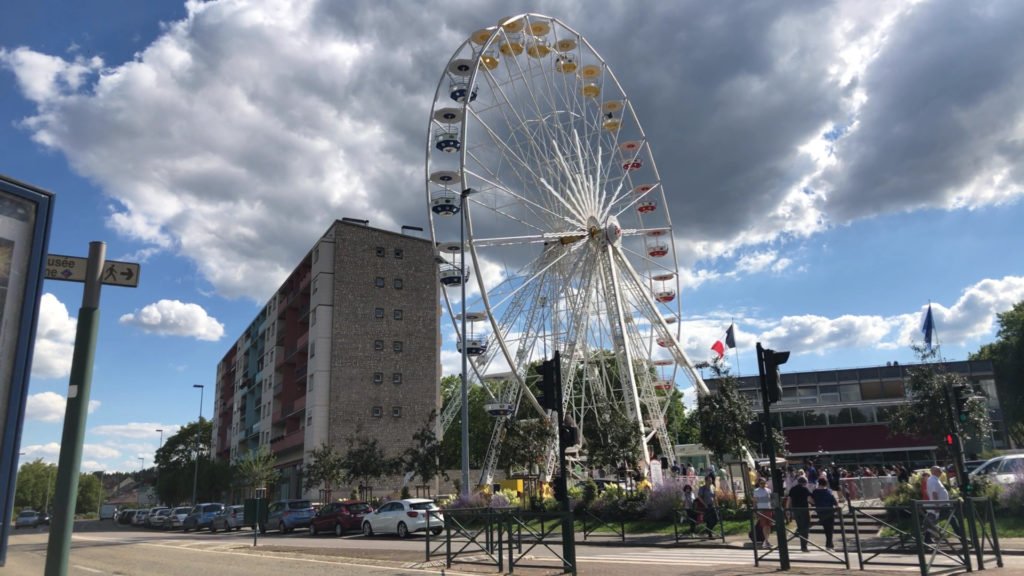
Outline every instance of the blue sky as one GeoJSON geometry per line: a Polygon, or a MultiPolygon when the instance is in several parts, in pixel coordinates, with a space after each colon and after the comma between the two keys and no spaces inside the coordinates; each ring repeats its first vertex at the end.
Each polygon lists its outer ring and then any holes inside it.
{"type": "MultiPolygon", "coordinates": [[[[11,4],[0,22],[0,172],[52,191],[58,195],[49,252],[85,256],[90,240],[104,240],[110,258],[143,262],[139,289],[104,287],[84,469],[129,470],[150,462],[160,436],[197,417],[200,397],[192,384],[207,384],[203,413],[210,416],[216,364],[272,291],[335,217],[357,216],[385,229],[428,223],[423,197],[423,136],[438,78],[451,53],[466,36],[508,14],[532,10],[560,18],[585,36],[615,72],[644,125],[670,199],[683,288],[684,346],[695,360],[705,359],[732,320],[737,324],[740,372],[751,369],[755,341],[794,352],[787,369],[802,370],[912,361],[922,309],[933,301],[944,356],[959,359],[994,337],[994,316],[1024,298],[1024,273],[1021,262],[1024,180],[1024,39],[1024,6],[1014,2],[826,3],[640,2],[630,8],[555,1],[534,5],[482,2],[454,15],[446,3],[356,3],[345,9],[318,2],[141,2],[113,0],[95,3],[49,1],[11,4]]],[[[81,285],[48,281],[22,451],[55,462],[81,285]]],[[[448,344],[441,357],[448,373],[455,371],[456,349],[448,344]]]]}

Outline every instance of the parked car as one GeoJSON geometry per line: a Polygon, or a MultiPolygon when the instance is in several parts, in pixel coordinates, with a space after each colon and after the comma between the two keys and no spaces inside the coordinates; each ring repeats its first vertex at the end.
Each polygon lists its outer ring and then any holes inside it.
{"type": "Polygon", "coordinates": [[[245,525],[244,514],[244,506],[240,505],[227,506],[223,511],[216,514],[213,519],[210,526],[210,532],[216,532],[221,529],[227,531],[234,530],[239,530],[245,525]]]}
{"type": "Polygon", "coordinates": [[[187,506],[183,507],[177,507],[172,509],[167,519],[164,524],[164,528],[172,530],[183,529],[184,521],[191,511],[193,507],[187,506]]]}
{"type": "Polygon", "coordinates": [[[269,529],[279,530],[283,535],[297,528],[308,528],[315,513],[312,503],[308,500],[293,499],[295,500],[282,500],[274,502],[269,506],[266,524],[259,527],[262,534],[269,529]]]}
{"type": "Polygon", "coordinates": [[[367,502],[354,500],[345,500],[326,504],[321,507],[311,521],[309,528],[310,536],[329,532],[333,532],[335,536],[341,537],[346,531],[356,531],[361,530],[364,515],[374,512],[372,508],[367,502]]]}
{"type": "Polygon", "coordinates": [[[1009,454],[995,457],[987,461],[969,474],[972,479],[985,478],[992,482],[1005,485],[1014,483],[1024,481],[1024,454],[1009,454]]]}
{"type": "Polygon", "coordinates": [[[162,521],[162,518],[158,519],[161,511],[168,510],[168,507],[154,507],[146,510],[146,515],[144,521],[144,525],[148,527],[156,527],[159,525],[157,523],[162,521]]]}
{"type": "Polygon", "coordinates": [[[166,528],[167,524],[170,520],[171,508],[161,508],[156,515],[151,517],[149,520],[151,526],[155,528],[166,528]]]}
{"type": "Polygon", "coordinates": [[[111,519],[116,520],[118,509],[116,504],[107,503],[103,503],[100,508],[99,515],[99,520],[111,519]]]}
{"type": "Polygon", "coordinates": [[[132,526],[145,526],[149,511],[148,509],[138,509],[130,522],[132,526]]]}
{"type": "Polygon", "coordinates": [[[183,522],[183,529],[185,533],[191,530],[199,531],[205,528],[210,528],[213,519],[216,515],[224,510],[225,505],[221,503],[204,503],[195,505],[183,522]]]}
{"type": "Polygon", "coordinates": [[[437,536],[443,531],[444,519],[439,508],[433,500],[419,498],[389,501],[370,514],[364,516],[362,527],[363,534],[369,536],[381,533],[393,533],[404,539],[413,533],[427,530],[429,514],[430,531],[437,536]]]}
{"type": "Polygon", "coordinates": [[[131,525],[137,510],[133,509],[126,509],[119,512],[116,520],[118,524],[131,525]]]}
{"type": "Polygon", "coordinates": [[[43,513],[28,509],[20,511],[15,520],[15,529],[20,528],[34,528],[43,525],[49,525],[49,518],[48,514],[43,513]]]}

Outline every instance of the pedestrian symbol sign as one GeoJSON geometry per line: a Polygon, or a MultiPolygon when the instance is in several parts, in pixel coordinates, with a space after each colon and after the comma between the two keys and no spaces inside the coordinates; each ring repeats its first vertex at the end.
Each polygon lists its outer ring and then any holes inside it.
{"type": "MultiPolygon", "coordinates": [[[[86,282],[86,276],[87,258],[48,254],[45,275],[46,279],[80,282],[86,282]]],[[[101,274],[101,284],[128,287],[137,287],[139,282],[140,267],[139,263],[134,263],[105,260],[101,274]]]]}

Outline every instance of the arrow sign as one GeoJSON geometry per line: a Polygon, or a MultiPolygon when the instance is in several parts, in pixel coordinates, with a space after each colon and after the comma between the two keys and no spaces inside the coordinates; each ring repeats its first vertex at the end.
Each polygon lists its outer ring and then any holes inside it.
{"type": "MultiPolygon", "coordinates": [[[[86,282],[86,272],[87,258],[50,254],[48,254],[45,275],[47,279],[66,281],[86,282]]],[[[102,284],[130,287],[138,287],[140,264],[110,260],[106,260],[101,273],[101,280],[102,284]]]]}

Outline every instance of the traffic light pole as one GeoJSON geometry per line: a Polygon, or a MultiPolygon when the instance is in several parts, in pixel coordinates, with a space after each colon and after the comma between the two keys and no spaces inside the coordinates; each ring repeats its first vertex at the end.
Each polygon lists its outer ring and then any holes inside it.
{"type": "MultiPolygon", "coordinates": [[[[781,493],[784,489],[782,472],[777,466],[772,422],[770,415],[770,410],[768,374],[766,374],[765,351],[759,341],[756,346],[762,396],[762,402],[765,425],[764,429],[766,445],[768,451],[773,490],[772,497],[772,504],[777,540],[781,570],[790,570],[790,563],[784,517],[782,511],[781,493]]],[[[776,379],[776,374],[773,367],[771,377],[776,379]]]]}
{"type": "Polygon", "coordinates": [[[961,497],[969,497],[972,488],[967,475],[962,443],[961,411],[958,399],[959,390],[954,389],[951,379],[946,378],[944,389],[949,405],[947,416],[952,443],[948,446],[952,449],[957,481],[961,489],[961,497]]]}
{"type": "Polygon", "coordinates": [[[564,406],[562,385],[560,353],[556,350],[553,354],[551,375],[553,382],[552,386],[557,419],[556,428],[558,435],[559,467],[560,473],[556,480],[556,492],[561,495],[560,506],[562,513],[562,535],[564,568],[571,569],[572,574],[576,574],[575,541],[574,521],[571,514],[570,502],[568,496],[568,469],[566,459],[566,436],[563,432],[564,412],[564,406]]]}

